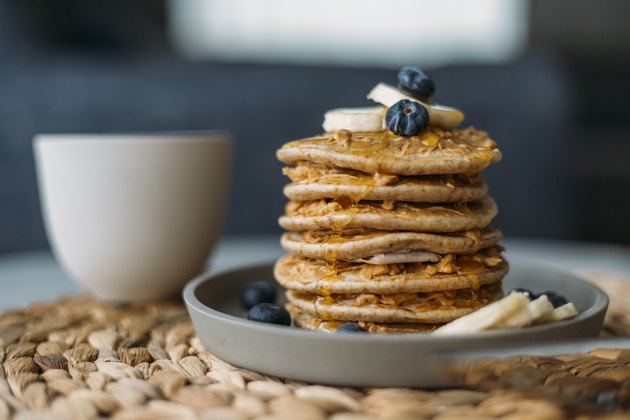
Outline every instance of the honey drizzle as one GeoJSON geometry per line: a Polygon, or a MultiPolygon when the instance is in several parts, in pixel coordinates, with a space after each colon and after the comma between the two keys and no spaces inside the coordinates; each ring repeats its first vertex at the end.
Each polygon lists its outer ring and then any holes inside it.
{"type": "MultiPolygon", "coordinates": [[[[338,256],[332,247],[325,246],[328,244],[341,243],[348,240],[342,236],[343,230],[352,223],[353,219],[360,210],[358,206],[360,201],[369,196],[374,187],[376,182],[373,176],[369,178],[363,178],[359,176],[348,175],[335,177],[334,174],[328,176],[327,181],[343,178],[344,182],[353,185],[360,185],[365,187],[356,193],[348,196],[349,204],[345,204],[343,210],[336,214],[343,217],[331,219],[331,228],[333,235],[323,241],[324,253],[324,257],[329,271],[318,281],[317,290],[321,297],[325,298],[331,295],[331,288],[328,281],[338,279],[338,256]]],[[[390,144],[389,138],[385,135],[380,136],[377,141],[367,147],[357,142],[354,133],[344,132],[344,141],[349,152],[355,154],[365,155],[367,156],[372,155],[380,150],[387,148],[390,144]]],[[[319,315],[319,299],[315,304],[316,310],[319,315]]],[[[364,139],[364,137],[359,137],[359,139],[364,139]]]]}
{"type": "Polygon", "coordinates": [[[350,142],[348,152],[353,155],[367,157],[373,157],[376,153],[384,150],[390,147],[391,143],[391,138],[386,134],[389,132],[384,132],[376,135],[352,135],[350,138],[350,142]]]}

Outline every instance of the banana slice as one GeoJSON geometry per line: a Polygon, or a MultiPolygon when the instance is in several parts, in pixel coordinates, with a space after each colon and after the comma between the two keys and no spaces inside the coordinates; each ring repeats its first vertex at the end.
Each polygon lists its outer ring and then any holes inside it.
{"type": "Polygon", "coordinates": [[[523,308],[518,312],[498,323],[494,328],[521,328],[532,324],[542,317],[553,312],[554,308],[546,295],[543,295],[528,303],[528,305],[523,308]]]}
{"type": "Polygon", "coordinates": [[[426,103],[418,99],[400,92],[396,87],[383,83],[379,83],[368,93],[367,98],[388,107],[403,99],[411,100],[420,103],[427,108],[429,115],[429,124],[449,129],[455,127],[461,123],[464,118],[464,114],[458,109],[446,106],[426,103]]]}
{"type": "Polygon", "coordinates": [[[376,132],[385,130],[384,115],[385,117],[385,108],[381,106],[376,107],[352,108],[344,108],[334,109],[326,112],[324,116],[323,127],[326,132],[334,132],[338,130],[344,129],[356,132],[376,132]]]}
{"type": "Polygon", "coordinates": [[[553,311],[545,315],[538,319],[536,323],[539,324],[558,321],[568,319],[576,316],[578,312],[573,303],[569,302],[569,303],[554,309],[553,311]]]}
{"type": "Polygon", "coordinates": [[[504,298],[463,317],[457,319],[435,330],[432,334],[442,335],[464,333],[472,333],[484,330],[490,329],[504,322],[512,316],[519,313],[529,305],[530,301],[523,293],[512,293],[504,298]]]}
{"type": "Polygon", "coordinates": [[[437,262],[441,259],[441,255],[433,253],[418,251],[412,252],[405,252],[381,254],[375,255],[368,258],[361,259],[357,259],[356,262],[360,262],[368,264],[378,265],[394,264],[416,262],[437,262]]]}

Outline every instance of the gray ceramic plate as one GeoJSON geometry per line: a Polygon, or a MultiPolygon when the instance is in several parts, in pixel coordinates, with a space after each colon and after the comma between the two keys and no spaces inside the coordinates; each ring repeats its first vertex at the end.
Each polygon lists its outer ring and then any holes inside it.
{"type": "Polygon", "coordinates": [[[368,334],[329,334],[248,321],[239,303],[239,296],[246,283],[255,280],[273,280],[272,263],[222,272],[210,272],[193,279],[184,290],[183,295],[198,335],[205,346],[219,357],[233,364],[263,373],[310,382],[355,386],[417,386],[424,387],[449,385],[452,380],[442,375],[447,364],[455,360],[465,360],[472,355],[498,356],[519,350],[530,354],[556,340],[585,339],[597,336],[602,324],[608,302],[607,296],[598,288],[571,273],[530,261],[512,258],[509,275],[504,279],[504,291],[520,286],[536,291],[553,290],[565,296],[576,305],[579,315],[571,320],[518,330],[505,330],[444,337],[419,334],[372,335],[368,334]]]}

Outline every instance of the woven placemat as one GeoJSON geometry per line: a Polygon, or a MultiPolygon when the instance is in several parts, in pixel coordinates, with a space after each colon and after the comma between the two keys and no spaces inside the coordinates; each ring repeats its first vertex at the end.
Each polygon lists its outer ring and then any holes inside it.
{"type": "MultiPolygon", "coordinates": [[[[175,301],[120,307],[104,304],[83,295],[0,314],[0,419],[74,418],[85,419],[111,416],[118,419],[200,418],[205,419],[318,419],[330,417],[337,419],[480,419],[495,418],[528,419],[595,418],[630,418],[630,350],[604,349],[589,353],[555,357],[521,357],[476,364],[466,375],[467,389],[433,391],[389,388],[363,389],[327,387],[271,377],[230,365],[207,351],[197,338],[183,303],[175,301]]],[[[621,276],[599,275],[592,279],[609,292],[612,302],[603,332],[609,335],[630,335],[630,279],[621,276]]]]}

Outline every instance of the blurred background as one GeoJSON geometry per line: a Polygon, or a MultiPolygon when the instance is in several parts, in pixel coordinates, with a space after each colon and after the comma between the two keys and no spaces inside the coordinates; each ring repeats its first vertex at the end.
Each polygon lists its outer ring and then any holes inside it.
{"type": "Polygon", "coordinates": [[[31,140],[39,132],[94,132],[229,129],[237,140],[226,234],[279,234],[276,221],[283,208],[281,165],[275,160],[275,150],[285,142],[321,132],[322,114],[330,108],[369,105],[364,95],[378,82],[394,83],[400,65],[420,65],[436,80],[436,101],[464,109],[468,123],[491,133],[504,152],[504,161],[486,172],[491,191],[499,203],[500,213],[495,224],[511,237],[531,237],[630,243],[630,223],[626,212],[630,203],[630,2],[623,0],[530,0],[399,0],[395,3],[375,0],[304,0],[132,0],[0,0],[0,253],[48,247],[39,209],[31,140]]]}

